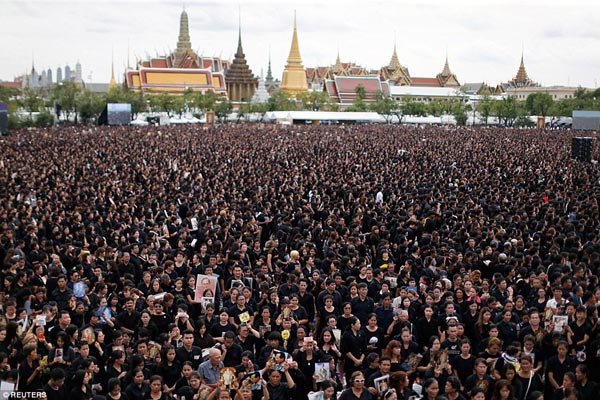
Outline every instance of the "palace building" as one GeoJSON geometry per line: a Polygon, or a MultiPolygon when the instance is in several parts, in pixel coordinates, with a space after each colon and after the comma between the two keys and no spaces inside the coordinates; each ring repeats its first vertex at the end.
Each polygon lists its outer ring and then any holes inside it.
{"type": "Polygon", "coordinates": [[[391,86],[406,86],[429,87],[460,87],[460,84],[455,74],[451,72],[449,65],[447,55],[443,69],[436,77],[415,77],[411,76],[408,69],[400,63],[397,53],[396,46],[394,43],[394,50],[390,62],[385,66],[380,69],[379,73],[382,80],[389,81],[391,86]]]}
{"type": "Polygon", "coordinates": [[[200,56],[192,49],[189,31],[188,16],[185,10],[181,12],[179,35],[176,49],[171,55],[164,57],[157,57],[144,61],[138,62],[135,70],[129,68],[126,72],[126,84],[129,89],[146,93],[164,93],[181,94],[188,89],[201,92],[213,92],[227,99],[227,90],[225,80],[225,74],[230,64],[217,57],[208,57],[200,56]]]}

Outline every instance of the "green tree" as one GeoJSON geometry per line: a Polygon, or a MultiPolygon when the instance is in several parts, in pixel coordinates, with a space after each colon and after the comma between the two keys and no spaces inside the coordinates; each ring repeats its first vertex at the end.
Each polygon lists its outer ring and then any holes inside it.
{"type": "Polygon", "coordinates": [[[221,101],[217,103],[216,104],[214,110],[217,117],[219,121],[224,122],[226,122],[228,117],[231,112],[233,108],[232,103],[229,101],[221,101]]]}
{"type": "Polygon", "coordinates": [[[158,95],[157,102],[158,100],[159,110],[163,112],[166,112],[169,117],[170,117],[172,112],[175,111],[176,107],[178,106],[176,103],[175,96],[165,93],[161,93],[163,94],[158,95]]]}
{"type": "Polygon", "coordinates": [[[255,113],[259,115],[258,121],[262,121],[265,115],[268,111],[268,107],[269,107],[268,103],[252,103],[250,104],[251,112],[255,113]]]}
{"type": "Polygon", "coordinates": [[[538,115],[543,117],[547,116],[554,103],[551,95],[547,93],[533,93],[528,95],[526,101],[525,100],[526,109],[529,113],[529,115],[538,115]]]}
{"type": "Polygon", "coordinates": [[[295,99],[294,99],[286,93],[281,91],[277,91],[272,94],[267,103],[268,105],[268,111],[293,111],[297,110],[297,105],[295,99]]]}
{"type": "Polygon", "coordinates": [[[146,99],[142,92],[135,92],[130,90],[125,92],[125,96],[124,101],[127,103],[131,104],[132,114],[132,119],[136,119],[138,114],[142,112],[146,111],[147,105],[146,99]]]}
{"type": "Polygon", "coordinates": [[[77,101],[77,111],[79,115],[80,120],[84,123],[93,123],[97,120],[106,104],[103,96],[96,94],[90,92],[86,90],[81,93],[80,94],[77,101]]]}
{"type": "Polygon", "coordinates": [[[483,119],[485,124],[487,125],[488,123],[489,117],[492,115],[493,103],[489,95],[484,95],[480,102],[476,104],[476,109],[479,113],[483,119]]]}
{"type": "Polygon", "coordinates": [[[449,105],[447,100],[439,99],[435,99],[429,103],[427,107],[429,114],[440,118],[440,123],[443,123],[443,116],[449,113],[449,105]]]}
{"type": "Polygon", "coordinates": [[[299,95],[298,99],[301,104],[302,110],[315,111],[324,110],[322,109],[328,108],[330,101],[329,95],[325,92],[304,92],[299,95]]]}
{"type": "Polygon", "coordinates": [[[0,102],[7,103],[7,104],[12,101],[16,100],[16,98],[19,94],[19,90],[15,88],[9,87],[0,86],[0,102]]]}
{"type": "Polygon", "coordinates": [[[65,115],[66,119],[68,120],[72,114],[76,112],[77,108],[77,99],[81,91],[81,89],[73,82],[65,81],[56,86],[54,90],[53,96],[53,100],[60,106],[62,111],[65,115]]]}
{"type": "MultiPolygon", "coordinates": [[[[403,99],[400,105],[400,109],[402,113],[402,116],[414,116],[421,117],[427,115],[427,107],[424,103],[417,101],[413,98],[409,96],[403,99]]],[[[399,115],[400,123],[402,122],[402,117],[401,119],[399,115]]]]}
{"type": "Polygon", "coordinates": [[[524,105],[520,103],[513,97],[507,97],[502,100],[495,102],[495,112],[500,122],[506,126],[513,126],[515,119],[520,116],[524,114],[525,109],[524,105]]]}
{"type": "Polygon", "coordinates": [[[50,113],[44,110],[37,115],[35,119],[35,125],[36,127],[45,128],[53,126],[54,122],[54,116],[50,113]]]}
{"type": "Polygon", "coordinates": [[[383,116],[388,124],[392,121],[392,119],[395,114],[395,110],[399,108],[397,102],[390,97],[382,94],[384,93],[378,92],[376,96],[376,101],[371,105],[370,109],[375,112],[383,116]]]}
{"type": "Polygon", "coordinates": [[[44,103],[43,100],[37,92],[29,88],[26,88],[22,97],[22,105],[25,110],[29,113],[29,117],[31,120],[33,112],[38,112],[44,103]]]}
{"type": "Polygon", "coordinates": [[[170,101],[170,104],[173,111],[176,114],[181,118],[186,109],[186,106],[184,97],[179,95],[173,95],[170,101]]]}
{"type": "Polygon", "coordinates": [[[213,92],[209,92],[204,93],[200,92],[195,92],[193,99],[193,104],[198,111],[203,114],[207,111],[215,109],[215,103],[219,100],[219,96],[213,92]]]}
{"type": "Polygon", "coordinates": [[[449,102],[450,108],[450,112],[454,117],[457,125],[462,126],[466,125],[467,119],[467,112],[471,110],[471,106],[466,103],[460,99],[456,99],[449,102]]]}
{"type": "Polygon", "coordinates": [[[356,97],[351,106],[346,110],[353,112],[361,112],[368,111],[368,107],[365,101],[366,97],[366,89],[362,85],[358,85],[355,89],[356,97]]]}

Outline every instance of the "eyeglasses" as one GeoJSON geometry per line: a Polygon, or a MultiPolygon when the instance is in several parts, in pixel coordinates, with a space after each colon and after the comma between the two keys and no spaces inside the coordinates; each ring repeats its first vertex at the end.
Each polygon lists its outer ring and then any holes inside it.
{"type": "Polygon", "coordinates": [[[354,382],[357,383],[363,383],[366,381],[363,379],[355,379],[354,382]]]}

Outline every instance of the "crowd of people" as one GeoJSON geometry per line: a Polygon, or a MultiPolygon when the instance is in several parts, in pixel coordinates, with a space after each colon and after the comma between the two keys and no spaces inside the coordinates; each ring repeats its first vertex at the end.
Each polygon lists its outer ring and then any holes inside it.
{"type": "Polygon", "coordinates": [[[368,126],[286,126],[241,124],[210,127],[67,127],[16,132],[0,140],[0,311],[0,378],[22,396],[45,392],[47,399],[188,399],[286,400],[290,399],[393,400],[595,400],[600,379],[600,327],[598,323],[600,252],[600,166],[570,159],[571,133],[487,128],[368,126]],[[217,278],[216,288],[198,295],[198,277],[217,278]]]}

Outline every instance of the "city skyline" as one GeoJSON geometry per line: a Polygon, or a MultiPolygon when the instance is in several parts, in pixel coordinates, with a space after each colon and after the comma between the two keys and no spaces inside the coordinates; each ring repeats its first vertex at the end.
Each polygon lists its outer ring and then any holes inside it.
{"type": "MultiPolygon", "coordinates": [[[[238,18],[241,9],[242,38],[247,62],[254,73],[266,72],[270,49],[274,77],[280,80],[289,51],[295,10],[297,14],[299,47],[304,67],[332,65],[339,51],[342,62],[351,61],[369,69],[378,69],[390,61],[395,40],[400,61],[415,76],[434,76],[441,71],[447,54],[451,68],[461,83],[484,81],[492,85],[512,79],[517,71],[523,49],[528,76],[543,85],[568,85],[595,88],[600,77],[600,56],[596,49],[600,47],[600,6],[590,1],[581,1],[575,8],[560,2],[533,1],[524,5],[512,0],[481,3],[471,0],[443,1],[375,1],[363,4],[356,1],[304,2],[252,0],[243,2],[223,1],[186,2],[192,46],[200,54],[232,60],[237,46],[238,18]]],[[[167,54],[174,50],[177,40],[180,14],[185,4],[177,1],[128,2],[14,1],[4,3],[0,21],[3,52],[0,56],[0,79],[9,80],[30,70],[32,57],[37,70],[73,65],[79,60],[83,67],[83,81],[109,82],[111,73],[111,56],[114,52],[116,76],[121,81],[127,62],[128,47],[132,67],[136,58],[167,54]]]]}

